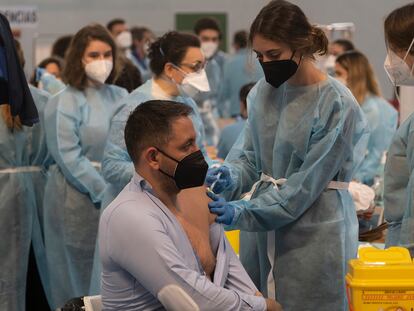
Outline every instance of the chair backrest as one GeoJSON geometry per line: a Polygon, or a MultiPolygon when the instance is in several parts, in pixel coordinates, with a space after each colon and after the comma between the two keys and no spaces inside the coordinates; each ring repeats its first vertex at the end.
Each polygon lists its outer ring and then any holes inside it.
{"type": "Polygon", "coordinates": [[[85,296],[83,300],[84,300],[85,311],[102,311],[103,307],[102,306],[102,299],[101,295],[96,295],[98,296],[85,296]]]}

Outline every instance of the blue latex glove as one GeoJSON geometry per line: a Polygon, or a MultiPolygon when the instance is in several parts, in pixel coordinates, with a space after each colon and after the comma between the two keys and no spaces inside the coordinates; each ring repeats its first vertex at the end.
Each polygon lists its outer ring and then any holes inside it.
{"type": "Polygon", "coordinates": [[[234,185],[234,183],[231,177],[229,168],[225,166],[220,166],[222,167],[215,168],[211,168],[208,170],[205,182],[207,186],[211,187],[211,190],[215,193],[221,193],[226,190],[230,188],[234,185]]]}
{"type": "Polygon", "coordinates": [[[35,78],[36,82],[39,82],[44,74],[46,73],[46,69],[38,67],[36,69],[36,76],[35,78]]]}
{"type": "Polygon", "coordinates": [[[219,223],[226,225],[230,225],[232,223],[235,213],[235,207],[234,203],[230,202],[228,202],[223,198],[218,196],[212,192],[208,191],[207,194],[213,201],[209,203],[208,204],[208,205],[210,212],[217,215],[216,222],[219,223]]]}

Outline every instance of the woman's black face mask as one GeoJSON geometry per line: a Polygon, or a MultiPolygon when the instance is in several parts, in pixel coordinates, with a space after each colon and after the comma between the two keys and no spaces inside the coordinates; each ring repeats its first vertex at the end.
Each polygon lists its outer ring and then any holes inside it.
{"type": "Polygon", "coordinates": [[[271,85],[276,88],[280,87],[284,83],[288,80],[295,74],[297,70],[299,65],[294,61],[293,62],[293,57],[295,53],[293,51],[292,57],[287,60],[279,60],[266,62],[260,61],[260,63],[263,69],[266,81],[271,85]]]}

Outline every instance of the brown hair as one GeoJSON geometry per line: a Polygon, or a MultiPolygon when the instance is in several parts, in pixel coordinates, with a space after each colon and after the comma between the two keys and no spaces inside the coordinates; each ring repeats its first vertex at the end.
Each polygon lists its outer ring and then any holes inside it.
{"type": "Polygon", "coordinates": [[[142,152],[147,148],[151,146],[160,148],[166,144],[170,138],[172,133],[172,125],[175,120],[181,117],[186,117],[190,115],[194,112],[192,108],[185,104],[177,102],[165,100],[151,100],[138,105],[130,115],[126,123],[124,134],[125,143],[129,155],[135,165],[137,165],[142,152]],[[153,134],[157,132],[157,136],[153,134]]]}
{"type": "Polygon", "coordinates": [[[110,33],[101,24],[91,24],[80,29],[75,35],[72,40],[66,56],[65,61],[68,66],[64,66],[63,75],[63,81],[69,85],[80,90],[84,90],[87,85],[87,79],[82,60],[86,49],[90,42],[94,40],[98,40],[106,43],[111,46],[114,66],[111,73],[105,83],[112,83],[116,76],[118,71],[117,50],[115,43],[110,33]]]}
{"type": "Polygon", "coordinates": [[[174,64],[178,66],[184,58],[188,49],[192,47],[200,48],[200,42],[198,38],[192,34],[176,32],[176,31],[168,32],[151,44],[148,57],[150,60],[150,67],[155,76],[158,77],[162,74],[164,70],[165,64],[170,63],[174,64]]]}
{"type": "Polygon", "coordinates": [[[322,29],[311,25],[302,10],[297,6],[287,1],[281,0],[273,0],[261,10],[251,25],[249,39],[250,43],[252,43],[254,36],[258,34],[269,40],[285,43],[290,47],[292,51],[296,51],[307,57],[313,58],[314,54],[323,55],[327,53],[328,47],[328,40],[322,29]]]}
{"type": "MultiPolygon", "coordinates": [[[[20,119],[19,116],[17,116],[13,117],[11,113],[11,108],[9,104],[4,104],[2,105],[1,106],[1,114],[4,121],[8,129],[13,131],[14,130],[21,130],[22,128],[22,124],[20,119]]],[[[18,40],[14,40],[16,51],[20,64],[23,68],[25,63],[24,54],[19,41],[18,40]]]]}
{"type": "Polygon", "coordinates": [[[347,84],[350,89],[360,105],[363,103],[367,96],[372,95],[380,96],[380,91],[378,83],[373,71],[372,67],[365,55],[358,51],[351,51],[343,53],[335,61],[347,71],[347,84]]]}
{"type": "Polygon", "coordinates": [[[63,59],[65,59],[65,56],[70,45],[71,41],[73,37],[72,35],[64,35],[66,36],[59,37],[53,44],[51,54],[53,56],[57,56],[63,59]]]}
{"type": "MultiPolygon", "coordinates": [[[[394,10],[394,11],[389,14],[385,20],[384,25],[385,39],[388,45],[394,50],[402,50],[407,51],[414,37],[414,2],[394,10]]],[[[414,54],[414,45],[409,52],[410,54],[414,54]]]]}

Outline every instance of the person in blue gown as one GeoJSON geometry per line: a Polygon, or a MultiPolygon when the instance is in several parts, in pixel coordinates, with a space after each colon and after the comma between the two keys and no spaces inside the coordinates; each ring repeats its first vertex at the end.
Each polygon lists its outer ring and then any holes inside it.
{"type": "Polygon", "coordinates": [[[354,179],[369,186],[373,186],[375,177],[379,178],[378,173],[383,158],[390,144],[397,127],[398,121],[398,113],[394,107],[381,97],[378,83],[371,66],[365,55],[358,51],[348,51],[338,56],[336,60],[335,71],[335,76],[349,88],[359,103],[364,113],[370,128],[370,136],[365,157],[355,175],[354,179]]]}
{"type": "Polygon", "coordinates": [[[242,132],[248,117],[247,110],[247,98],[248,94],[255,84],[254,83],[250,83],[245,85],[241,88],[239,92],[240,104],[240,115],[237,117],[235,122],[223,128],[220,135],[220,139],[217,148],[217,156],[222,159],[225,159],[234,144],[239,136],[242,132]]]}
{"type": "MultiPolygon", "coordinates": [[[[395,135],[389,148],[385,167],[384,180],[384,216],[389,225],[386,240],[386,247],[395,246],[407,247],[414,258],[414,204],[413,195],[414,179],[413,175],[414,165],[414,114],[411,114],[400,126],[395,135]]],[[[414,4],[412,3],[396,9],[387,16],[384,24],[386,45],[388,49],[387,56],[384,66],[389,77],[394,86],[414,86],[414,27],[414,4]]]]}
{"type": "Polygon", "coordinates": [[[67,300],[88,294],[99,218],[99,210],[106,188],[106,183],[100,172],[100,167],[112,117],[119,109],[119,100],[128,94],[126,90],[109,84],[115,75],[116,46],[111,36],[104,27],[98,24],[91,24],[80,29],[73,38],[66,60],[67,64],[63,74],[67,87],[50,99],[44,110],[44,119],[47,147],[53,159],[45,189],[43,218],[47,269],[49,275],[50,285],[48,296],[53,309],[63,305],[67,300]]]}
{"type": "Polygon", "coordinates": [[[238,31],[234,36],[233,45],[236,53],[228,59],[224,66],[222,83],[220,84],[218,101],[217,106],[219,115],[223,117],[237,117],[240,115],[239,92],[242,87],[247,84],[256,82],[263,77],[263,71],[257,59],[252,55],[251,50],[247,49],[247,45],[248,35],[246,31],[238,31]]]}
{"type": "Polygon", "coordinates": [[[369,132],[363,113],[353,95],[344,85],[317,69],[314,62],[314,54],[326,54],[328,41],[324,33],[320,28],[311,25],[299,7],[286,1],[276,0],[271,2],[262,9],[251,26],[250,37],[252,45],[264,70],[265,78],[259,81],[248,95],[248,119],[243,132],[229,154],[223,166],[209,169],[206,181],[215,193],[223,193],[225,199],[210,193],[213,202],[209,203],[210,211],[218,215],[216,222],[225,224],[228,229],[241,229],[240,257],[244,266],[261,292],[270,297],[276,297],[285,310],[348,310],[345,280],[348,260],[357,256],[358,240],[358,223],[352,198],[348,190],[349,184],[365,152],[369,132]]]}

